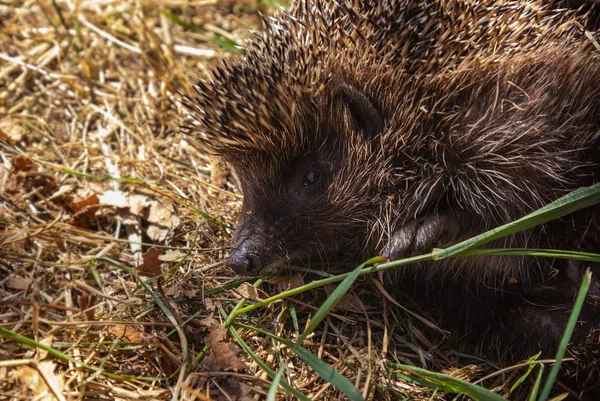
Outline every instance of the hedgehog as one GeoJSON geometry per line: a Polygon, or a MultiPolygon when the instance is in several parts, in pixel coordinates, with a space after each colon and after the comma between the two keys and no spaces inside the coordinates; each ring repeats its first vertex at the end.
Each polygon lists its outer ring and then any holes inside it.
{"type": "MultiPolygon", "coordinates": [[[[238,273],[258,273],[263,268],[301,262],[327,264],[333,260],[359,262],[378,254],[393,260],[445,247],[523,216],[577,188],[600,181],[600,12],[588,2],[513,0],[371,0],[297,0],[290,10],[264,20],[264,29],[248,41],[243,58],[222,60],[209,79],[198,82],[186,102],[190,110],[187,129],[206,150],[225,159],[238,177],[244,199],[229,258],[229,265],[238,273]]],[[[474,352],[507,363],[541,353],[552,357],[561,337],[583,272],[589,267],[594,279],[573,340],[573,347],[597,346],[600,325],[598,263],[511,256],[461,258],[424,263],[399,270],[384,278],[439,317],[440,326],[453,332],[456,341],[474,352]]],[[[520,234],[494,242],[488,247],[573,249],[589,252],[600,252],[600,208],[595,206],[520,234]]]]}

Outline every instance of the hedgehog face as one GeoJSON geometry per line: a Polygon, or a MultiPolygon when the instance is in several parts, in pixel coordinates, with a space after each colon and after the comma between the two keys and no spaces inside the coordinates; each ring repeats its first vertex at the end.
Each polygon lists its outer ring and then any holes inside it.
{"type": "Polygon", "coordinates": [[[326,216],[331,215],[333,206],[328,197],[328,187],[337,167],[334,162],[312,154],[291,162],[286,168],[278,172],[269,172],[270,180],[257,181],[243,173],[247,171],[237,169],[242,182],[244,201],[240,218],[234,238],[233,251],[230,257],[230,265],[238,272],[257,272],[269,265],[288,262],[299,259],[306,255],[311,247],[323,240],[323,224],[328,220],[326,216]]]}
{"type": "Polygon", "coordinates": [[[240,178],[244,195],[244,202],[229,261],[232,268],[239,272],[257,272],[269,265],[286,263],[314,257],[325,260],[342,250],[354,254],[361,253],[368,231],[366,223],[372,219],[373,208],[364,205],[375,201],[374,189],[368,185],[379,181],[368,178],[370,174],[375,174],[382,170],[375,161],[371,146],[384,123],[370,100],[360,91],[345,83],[330,86],[328,95],[311,119],[303,119],[303,126],[292,128],[302,138],[291,151],[287,145],[286,151],[249,149],[247,154],[230,161],[240,178]]]}

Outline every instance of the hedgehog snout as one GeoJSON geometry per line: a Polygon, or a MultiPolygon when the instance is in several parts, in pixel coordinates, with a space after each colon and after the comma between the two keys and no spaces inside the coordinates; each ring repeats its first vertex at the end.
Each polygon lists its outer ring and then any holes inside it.
{"type": "Polygon", "coordinates": [[[244,273],[257,273],[261,271],[263,266],[260,256],[249,247],[246,243],[242,243],[235,248],[231,253],[228,260],[229,266],[237,273],[243,274],[244,273]]]}

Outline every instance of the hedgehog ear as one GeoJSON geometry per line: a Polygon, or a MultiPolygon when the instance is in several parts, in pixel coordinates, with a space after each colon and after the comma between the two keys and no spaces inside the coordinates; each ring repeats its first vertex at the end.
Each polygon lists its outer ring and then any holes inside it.
{"type": "Polygon", "coordinates": [[[350,117],[351,122],[356,130],[364,135],[365,139],[374,137],[383,131],[383,120],[380,114],[371,101],[363,92],[353,86],[346,83],[340,83],[335,85],[331,91],[331,107],[330,109],[331,117],[339,122],[340,115],[344,115],[345,110],[350,117]]]}

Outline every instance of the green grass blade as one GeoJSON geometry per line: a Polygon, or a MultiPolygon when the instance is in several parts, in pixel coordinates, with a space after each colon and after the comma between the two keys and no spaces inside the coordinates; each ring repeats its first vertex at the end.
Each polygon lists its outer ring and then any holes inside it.
{"type": "Polygon", "coordinates": [[[182,355],[181,365],[178,367],[179,371],[179,376],[177,382],[172,391],[172,400],[176,400],[179,398],[179,394],[183,381],[189,358],[188,356],[187,339],[183,330],[183,329],[178,320],[172,313],[159,296],[157,296],[147,283],[142,278],[135,269],[129,267],[116,262],[108,258],[97,258],[96,260],[104,262],[120,268],[137,279],[140,284],[144,289],[153,299],[156,304],[168,319],[173,323],[174,327],[177,332],[180,339],[182,355]]]}
{"type": "Polygon", "coordinates": [[[544,249],[526,248],[489,248],[485,249],[466,250],[460,253],[459,257],[476,255],[513,256],[526,256],[543,257],[564,259],[585,261],[587,262],[600,263],[600,254],[595,253],[567,250],[544,249]]]}
{"type": "Polygon", "coordinates": [[[342,375],[305,348],[291,341],[281,338],[278,340],[289,347],[293,347],[294,352],[318,374],[325,380],[331,384],[347,396],[352,401],[365,401],[361,393],[346,377],[342,375]]]}
{"type": "MultiPolygon", "coordinates": [[[[270,378],[276,378],[276,373],[254,353],[251,349],[242,338],[234,327],[229,327],[230,332],[240,346],[257,364],[270,378]]],[[[305,395],[298,390],[294,388],[289,384],[285,380],[281,379],[280,384],[287,392],[291,394],[298,399],[304,401],[310,401],[310,398],[305,395]]]]}
{"type": "Polygon", "coordinates": [[[576,324],[585,300],[591,281],[591,273],[589,269],[585,272],[572,310],[566,327],[558,349],[555,358],[556,361],[552,367],[538,401],[545,401],[548,399],[550,392],[558,374],[562,360],[576,324]]]}
{"type": "Polygon", "coordinates": [[[300,332],[298,318],[295,307],[292,302],[289,306],[289,311],[292,322],[294,329],[294,333],[298,336],[300,332]]]}
{"type": "Polygon", "coordinates": [[[480,386],[474,384],[457,378],[452,376],[440,373],[428,371],[428,370],[406,365],[389,363],[389,366],[400,369],[439,385],[440,389],[444,391],[462,394],[466,395],[477,401],[508,401],[504,397],[480,386]]]}
{"type": "Polygon", "coordinates": [[[279,386],[279,384],[285,371],[285,366],[281,366],[280,370],[279,371],[275,377],[269,389],[267,396],[267,401],[276,401],[276,397],[279,386]]]}
{"type": "MultiPolygon", "coordinates": [[[[600,254],[585,252],[566,250],[538,249],[514,248],[489,248],[487,249],[467,250],[460,253],[460,255],[452,255],[452,257],[465,257],[473,255],[481,255],[496,256],[501,255],[546,257],[579,260],[590,262],[600,262],[600,254]]],[[[286,291],[282,292],[258,302],[243,307],[238,310],[235,316],[246,313],[276,301],[291,297],[306,291],[342,281],[353,273],[344,273],[342,274],[314,281],[299,287],[286,291]]],[[[359,272],[359,276],[365,275],[396,268],[411,264],[433,260],[432,253],[397,260],[380,264],[375,267],[365,267],[359,272]]]]}
{"type": "Polygon", "coordinates": [[[537,397],[542,380],[543,376],[544,368],[545,368],[544,364],[541,363],[537,366],[539,366],[539,371],[531,391],[528,401],[535,401],[537,397]]]}
{"type": "MultiPolygon", "coordinates": [[[[525,373],[521,376],[519,378],[511,387],[509,391],[509,393],[511,393],[520,385],[524,382],[526,378],[530,375],[533,370],[537,365],[537,364],[532,363],[528,368],[525,373]]],[[[528,359],[528,362],[533,362],[537,360],[541,354],[541,352],[538,352],[537,354],[533,356],[528,359]]]]}
{"type": "Polygon", "coordinates": [[[77,365],[103,375],[114,380],[123,381],[132,378],[131,376],[127,377],[112,374],[101,369],[96,368],[72,357],[56,349],[38,342],[2,327],[0,327],[0,336],[3,336],[29,347],[41,349],[47,352],[54,357],[71,362],[77,365]]]}
{"type": "MultiPolygon", "coordinates": [[[[318,280],[316,280],[302,286],[285,291],[242,308],[238,310],[237,315],[250,312],[250,311],[269,304],[273,302],[291,297],[309,290],[342,281],[353,272],[349,272],[318,280]]],[[[396,263],[405,265],[424,261],[431,260],[431,256],[429,253],[428,255],[413,257],[393,262],[396,263]]],[[[364,275],[378,271],[376,267],[365,267],[358,275],[364,275]]],[[[372,263],[377,263],[385,259],[379,257],[371,259],[372,263]]]]}
{"type": "Polygon", "coordinates": [[[462,252],[470,248],[484,244],[492,241],[533,227],[564,216],[584,208],[600,203],[600,182],[591,186],[580,188],[566,195],[538,210],[522,218],[486,232],[468,240],[442,250],[434,250],[434,259],[442,259],[462,252]]]}
{"type": "Polygon", "coordinates": [[[244,55],[245,51],[239,44],[217,33],[212,34],[211,36],[205,31],[192,24],[185,21],[176,15],[167,10],[162,9],[158,12],[183,28],[192,32],[209,37],[212,42],[224,50],[235,55],[244,55]]]}
{"type": "MultiPolygon", "coordinates": [[[[502,251],[489,249],[479,250],[470,250],[470,248],[513,234],[564,216],[575,211],[600,203],[600,183],[591,186],[580,188],[564,196],[542,208],[522,218],[442,250],[436,249],[431,253],[380,264],[379,266],[363,268],[358,275],[370,274],[410,264],[417,263],[454,256],[472,254],[490,254],[502,251]]],[[[292,289],[239,309],[236,315],[246,313],[278,300],[284,299],[311,289],[341,281],[348,277],[352,273],[347,273],[314,281],[303,286],[292,289]]],[[[570,251],[540,250],[539,254],[533,254],[530,250],[527,255],[559,258],[569,258],[588,261],[598,261],[598,254],[570,251]]],[[[525,255],[526,250],[512,250],[513,255],[525,255]]],[[[503,254],[508,255],[511,251],[505,250],[503,254]]]]}
{"type": "Polygon", "coordinates": [[[232,40],[225,37],[216,33],[211,37],[211,41],[224,50],[234,55],[240,56],[245,55],[245,50],[238,44],[232,40]]]}
{"type": "Polygon", "coordinates": [[[349,290],[365,265],[370,265],[385,260],[382,258],[373,258],[358,266],[348,275],[345,278],[337,287],[316,312],[308,326],[300,336],[297,342],[298,344],[302,344],[307,336],[315,330],[316,328],[335,306],[339,303],[342,298],[349,290]]]}
{"type": "Polygon", "coordinates": [[[234,322],[234,326],[236,326],[255,331],[267,336],[285,345],[294,352],[318,374],[325,380],[341,391],[352,401],[364,401],[360,392],[348,379],[332,368],[332,367],[302,346],[289,340],[282,338],[267,331],[256,327],[234,322]]]}
{"type": "Polygon", "coordinates": [[[178,16],[165,9],[161,9],[157,11],[175,23],[179,25],[183,28],[197,34],[205,34],[205,31],[204,31],[193,24],[184,21],[178,16]]]}
{"type": "MultiPolygon", "coordinates": [[[[389,374],[402,380],[408,383],[414,384],[421,387],[428,388],[436,392],[440,391],[448,393],[453,393],[453,389],[442,384],[430,381],[421,377],[411,375],[399,372],[388,372],[389,374]]],[[[430,399],[434,399],[433,397],[430,399]]]]}

